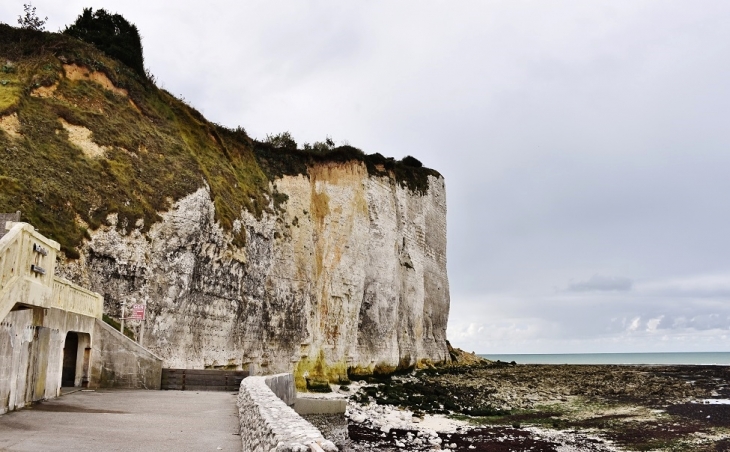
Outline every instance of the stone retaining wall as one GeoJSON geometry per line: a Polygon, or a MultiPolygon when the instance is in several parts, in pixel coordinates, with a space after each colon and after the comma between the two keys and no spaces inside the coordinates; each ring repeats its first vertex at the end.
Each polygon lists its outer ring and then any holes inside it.
{"type": "Polygon", "coordinates": [[[294,380],[292,374],[279,374],[267,377],[261,376],[252,376],[244,379],[241,384],[237,402],[238,406],[241,431],[242,447],[244,451],[263,452],[337,452],[337,447],[330,441],[326,440],[318,429],[302,418],[271,390],[270,385],[283,395],[294,391],[294,380]]]}

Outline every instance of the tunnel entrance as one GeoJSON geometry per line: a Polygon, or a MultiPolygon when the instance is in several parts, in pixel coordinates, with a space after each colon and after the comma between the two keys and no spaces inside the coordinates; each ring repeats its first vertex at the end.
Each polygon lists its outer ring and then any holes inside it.
{"type": "Polygon", "coordinates": [[[75,386],[77,359],[79,338],[77,333],[73,332],[68,332],[65,340],[63,352],[62,377],[61,386],[66,387],[71,387],[75,386]]]}

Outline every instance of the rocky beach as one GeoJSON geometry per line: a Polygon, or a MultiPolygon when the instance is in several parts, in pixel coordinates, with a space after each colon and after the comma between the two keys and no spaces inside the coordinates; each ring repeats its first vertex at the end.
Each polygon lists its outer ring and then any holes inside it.
{"type": "Polygon", "coordinates": [[[730,450],[730,368],[722,366],[518,365],[487,362],[439,369],[428,369],[409,374],[380,379],[373,378],[337,387],[337,393],[350,396],[346,416],[313,416],[308,418],[345,451],[423,451],[434,450],[467,451],[723,451],[730,450]]]}

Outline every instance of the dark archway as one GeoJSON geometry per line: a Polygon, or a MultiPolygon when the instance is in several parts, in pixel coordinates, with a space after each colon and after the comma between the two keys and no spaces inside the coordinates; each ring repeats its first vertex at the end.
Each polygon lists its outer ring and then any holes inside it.
{"type": "Polygon", "coordinates": [[[66,338],[63,351],[63,358],[61,386],[66,387],[71,387],[75,386],[77,359],[79,338],[77,333],[73,332],[68,332],[66,338]]]}

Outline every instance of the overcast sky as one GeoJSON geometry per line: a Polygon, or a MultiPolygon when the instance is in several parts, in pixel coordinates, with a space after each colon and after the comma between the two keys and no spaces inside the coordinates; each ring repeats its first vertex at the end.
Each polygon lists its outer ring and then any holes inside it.
{"type": "MultiPolygon", "coordinates": [[[[300,144],[330,137],[365,150],[399,158],[410,154],[445,175],[448,200],[448,266],[452,301],[448,335],[454,345],[482,353],[730,351],[730,2],[724,1],[404,1],[194,1],[34,1],[52,32],[73,21],[85,5],[120,13],[137,25],[143,37],[145,62],[163,88],[184,98],[213,121],[232,127],[242,125],[254,138],[289,130],[300,144]]],[[[15,24],[24,2],[12,0],[0,3],[0,21],[15,24]]]]}

